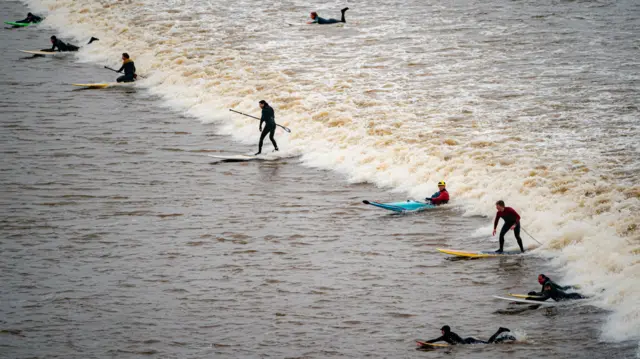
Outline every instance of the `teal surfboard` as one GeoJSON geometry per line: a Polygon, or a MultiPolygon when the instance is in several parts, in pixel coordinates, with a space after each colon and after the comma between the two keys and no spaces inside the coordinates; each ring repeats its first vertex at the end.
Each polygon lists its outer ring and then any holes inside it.
{"type": "Polygon", "coordinates": [[[418,211],[436,207],[434,204],[426,203],[410,200],[403,202],[381,203],[373,201],[363,200],[363,203],[388,210],[396,212],[407,212],[418,211]]]}

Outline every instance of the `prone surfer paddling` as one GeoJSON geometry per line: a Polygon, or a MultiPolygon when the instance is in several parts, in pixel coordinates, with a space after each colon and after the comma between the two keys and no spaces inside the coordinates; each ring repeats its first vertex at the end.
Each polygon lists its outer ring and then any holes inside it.
{"type": "Polygon", "coordinates": [[[117,83],[126,82],[133,82],[137,78],[135,65],[133,60],[131,60],[128,53],[122,53],[122,60],[123,62],[121,68],[115,72],[121,73],[120,72],[124,71],[124,75],[117,78],[117,83]]]}
{"type": "Polygon", "coordinates": [[[261,131],[261,135],[259,143],[259,150],[255,155],[261,154],[264,139],[269,133],[269,137],[274,147],[275,151],[279,150],[276,142],[274,138],[276,128],[275,115],[273,109],[265,100],[259,101],[259,105],[262,110],[262,114],[260,120],[259,131],[261,131]],[[262,125],[264,121],[265,124],[264,131],[262,125]]]}
{"type": "Polygon", "coordinates": [[[500,200],[496,202],[496,206],[497,212],[494,222],[493,236],[495,236],[498,223],[500,218],[503,218],[504,222],[503,226],[501,230],[499,239],[500,247],[495,253],[503,253],[504,239],[505,234],[511,229],[513,229],[518,244],[522,253],[525,252],[520,235],[520,216],[513,208],[509,207],[505,207],[504,201],[500,200]]]}
{"type": "Polygon", "coordinates": [[[313,20],[306,23],[308,24],[315,24],[313,23],[322,24],[329,24],[342,23],[346,23],[345,16],[345,12],[350,8],[346,7],[341,10],[341,20],[333,19],[334,18],[326,19],[322,18],[318,16],[317,12],[314,12],[316,11],[310,13],[310,18],[313,20]]]}
{"type": "Polygon", "coordinates": [[[446,325],[441,328],[442,336],[425,342],[426,343],[433,343],[441,341],[444,341],[451,345],[462,344],[480,344],[501,343],[507,341],[514,341],[517,339],[511,335],[500,335],[505,332],[509,332],[511,331],[507,328],[500,327],[497,332],[492,335],[488,341],[484,341],[471,337],[463,338],[451,331],[450,326],[446,325]]]}
{"type": "Polygon", "coordinates": [[[426,201],[430,201],[432,204],[437,205],[444,204],[448,203],[449,199],[449,195],[447,190],[446,189],[446,185],[445,181],[441,181],[439,182],[438,183],[438,187],[439,191],[435,193],[430,197],[425,198],[426,201]]]}
{"type": "Polygon", "coordinates": [[[538,281],[542,286],[541,292],[532,291],[528,293],[529,297],[525,298],[528,300],[541,301],[545,301],[551,298],[556,301],[570,300],[575,299],[585,299],[586,297],[579,293],[567,293],[563,291],[577,288],[574,286],[561,286],[552,281],[552,280],[543,274],[538,275],[538,281]]]}
{"type": "Polygon", "coordinates": [[[15,21],[15,23],[38,23],[42,21],[43,20],[42,17],[37,16],[29,12],[27,15],[28,16],[24,19],[19,21],[15,21]]]}
{"type": "MultiPolygon", "coordinates": [[[[79,50],[79,47],[71,44],[66,43],[62,41],[55,36],[51,36],[50,40],[52,44],[52,48],[50,49],[43,49],[42,51],[52,52],[56,51],[56,47],[60,52],[74,52],[79,50]]],[[[100,40],[92,36],[88,43],[89,44],[90,44],[95,41],[100,40]]]]}

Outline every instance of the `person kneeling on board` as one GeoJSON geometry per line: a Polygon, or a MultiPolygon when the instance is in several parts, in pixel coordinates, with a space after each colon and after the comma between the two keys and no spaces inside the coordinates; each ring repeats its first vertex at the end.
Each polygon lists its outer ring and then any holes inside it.
{"type": "Polygon", "coordinates": [[[551,298],[556,301],[570,300],[575,299],[583,299],[587,298],[579,293],[567,293],[563,291],[576,288],[575,286],[560,286],[547,277],[543,274],[538,275],[538,281],[542,286],[541,292],[532,291],[528,293],[529,297],[525,298],[528,300],[541,301],[545,301],[551,298]]]}
{"type": "Polygon", "coordinates": [[[40,17],[33,14],[29,12],[24,20],[16,21],[16,23],[38,23],[42,21],[43,19],[40,17]]]}
{"type": "Polygon", "coordinates": [[[503,218],[504,222],[503,226],[501,230],[499,239],[500,247],[495,253],[503,253],[504,241],[504,237],[507,232],[511,229],[513,229],[518,244],[522,253],[525,252],[520,234],[520,216],[513,208],[509,207],[505,207],[504,201],[500,200],[496,202],[496,206],[497,212],[494,222],[493,236],[495,236],[498,223],[500,218],[503,218]]]}
{"type": "Polygon", "coordinates": [[[445,181],[441,181],[439,182],[438,183],[438,187],[439,191],[435,193],[430,197],[425,198],[426,201],[430,201],[432,204],[437,205],[444,204],[448,203],[449,199],[449,195],[447,190],[445,189],[446,185],[445,181]]]}
{"type": "Polygon", "coordinates": [[[313,23],[322,24],[329,24],[342,23],[346,23],[345,14],[345,12],[350,8],[346,7],[341,10],[341,20],[333,19],[325,19],[318,16],[317,12],[314,12],[316,11],[310,13],[310,18],[313,20],[306,23],[308,24],[315,24],[313,23]]]}
{"type": "Polygon", "coordinates": [[[255,155],[261,154],[264,139],[269,133],[269,138],[273,145],[275,151],[279,151],[277,144],[274,138],[276,127],[275,114],[273,109],[265,100],[259,101],[259,105],[262,110],[262,114],[260,119],[259,130],[261,134],[259,142],[259,147],[258,151],[255,155]],[[265,123],[264,131],[262,126],[263,122],[265,123]]]}
{"type": "Polygon", "coordinates": [[[509,332],[511,331],[507,328],[500,327],[497,332],[492,335],[488,341],[484,341],[471,337],[463,338],[451,331],[450,326],[446,325],[441,328],[442,336],[425,342],[428,343],[433,343],[441,341],[444,341],[451,345],[462,344],[480,344],[501,343],[507,341],[514,341],[517,339],[511,335],[500,335],[505,332],[509,332]]]}
{"type": "MultiPolygon", "coordinates": [[[[79,47],[71,44],[66,43],[62,41],[55,36],[51,36],[50,40],[52,44],[52,48],[50,49],[45,49],[41,51],[53,52],[56,51],[56,47],[60,52],[74,52],[79,50],[79,47]]],[[[89,44],[90,44],[95,41],[100,40],[92,36],[88,43],[89,44]]]]}
{"type": "Polygon", "coordinates": [[[137,78],[135,66],[133,60],[131,60],[128,53],[123,53],[122,56],[123,63],[120,69],[115,72],[121,73],[120,72],[124,71],[124,75],[117,78],[117,83],[126,82],[133,82],[137,78]]]}

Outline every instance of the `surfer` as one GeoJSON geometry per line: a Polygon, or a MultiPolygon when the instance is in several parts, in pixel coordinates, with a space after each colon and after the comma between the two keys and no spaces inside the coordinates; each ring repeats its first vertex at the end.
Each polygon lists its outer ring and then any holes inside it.
{"type": "Polygon", "coordinates": [[[439,182],[438,183],[438,187],[439,191],[435,193],[430,197],[425,198],[426,201],[430,201],[432,204],[437,205],[444,204],[448,203],[449,199],[449,195],[447,190],[446,189],[446,185],[445,181],[441,181],[439,182]]]}
{"type": "Polygon", "coordinates": [[[563,290],[567,290],[576,289],[580,287],[578,286],[571,285],[565,286],[561,286],[551,280],[550,278],[543,274],[539,274],[538,278],[538,282],[542,285],[542,289],[541,292],[537,292],[533,291],[529,292],[528,295],[538,296],[542,295],[541,294],[544,289],[545,284],[549,284],[556,289],[563,290]]]}
{"type": "Polygon", "coordinates": [[[446,325],[441,328],[442,336],[425,342],[428,343],[433,343],[441,341],[444,341],[451,345],[462,344],[480,344],[501,343],[507,341],[514,341],[517,339],[511,335],[500,335],[505,332],[509,332],[511,331],[507,328],[500,327],[497,332],[492,335],[488,341],[484,341],[471,337],[463,338],[451,331],[450,326],[446,325]]]}
{"type": "Polygon", "coordinates": [[[130,59],[129,53],[122,53],[122,59],[123,63],[120,69],[115,72],[119,73],[124,71],[124,75],[117,78],[117,83],[126,82],[133,82],[137,78],[135,64],[134,66],[134,61],[130,59]]]}
{"type": "Polygon", "coordinates": [[[333,19],[334,18],[326,19],[322,18],[318,16],[317,12],[311,12],[310,15],[312,21],[307,22],[307,24],[315,24],[313,23],[322,24],[329,24],[342,23],[346,23],[345,16],[345,12],[350,8],[346,7],[341,10],[341,20],[333,19]]]}
{"type": "Polygon", "coordinates": [[[500,200],[496,202],[496,206],[497,212],[494,222],[493,236],[495,236],[498,223],[500,218],[503,218],[504,222],[503,226],[501,230],[499,239],[500,247],[495,253],[503,253],[504,239],[505,234],[511,229],[513,229],[518,244],[522,253],[525,252],[520,235],[520,217],[514,209],[510,207],[505,207],[504,201],[500,200]]]}
{"type": "Polygon", "coordinates": [[[38,23],[42,21],[43,20],[42,17],[37,16],[29,12],[24,20],[16,21],[16,23],[38,23]]]}
{"type": "MultiPolygon", "coordinates": [[[[71,44],[66,43],[62,41],[55,36],[51,36],[50,40],[52,44],[52,48],[50,49],[45,49],[41,51],[53,52],[57,49],[61,52],[74,52],[79,50],[79,47],[71,44]]],[[[100,39],[93,37],[91,37],[88,43],[89,44],[100,39]]]]}
{"type": "Polygon", "coordinates": [[[575,299],[585,299],[586,297],[579,293],[567,293],[563,291],[577,288],[574,286],[561,286],[557,284],[543,274],[538,275],[538,281],[542,286],[541,292],[537,292],[533,291],[528,293],[529,297],[525,298],[528,300],[541,301],[545,301],[551,298],[556,301],[570,300],[575,299]]]}
{"type": "Polygon", "coordinates": [[[269,137],[274,147],[275,151],[279,150],[276,142],[274,138],[276,128],[275,115],[273,109],[265,100],[259,101],[259,105],[262,110],[262,114],[260,119],[259,130],[261,133],[259,144],[259,150],[255,155],[261,154],[264,139],[269,133],[269,137]],[[263,122],[265,123],[264,131],[262,126],[263,122]]]}

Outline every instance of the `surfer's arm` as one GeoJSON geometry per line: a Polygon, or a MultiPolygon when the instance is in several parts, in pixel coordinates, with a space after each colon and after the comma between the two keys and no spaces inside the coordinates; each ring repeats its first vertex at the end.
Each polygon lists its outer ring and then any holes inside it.
{"type": "Polygon", "coordinates": [[[497,227],[499,220],[501,216],[500,217],[500,213],[499,211],[496,215],[494,222],[494,234],[495,232],[495,231],[497,227]]]}
{"type": "Polygon", "coordinates": [[[442,337],[438,337],[438,338],[426,341],[426,343],[433,343],[441,341],[446,341],[444,336],[440,336],[442,337]]]}

